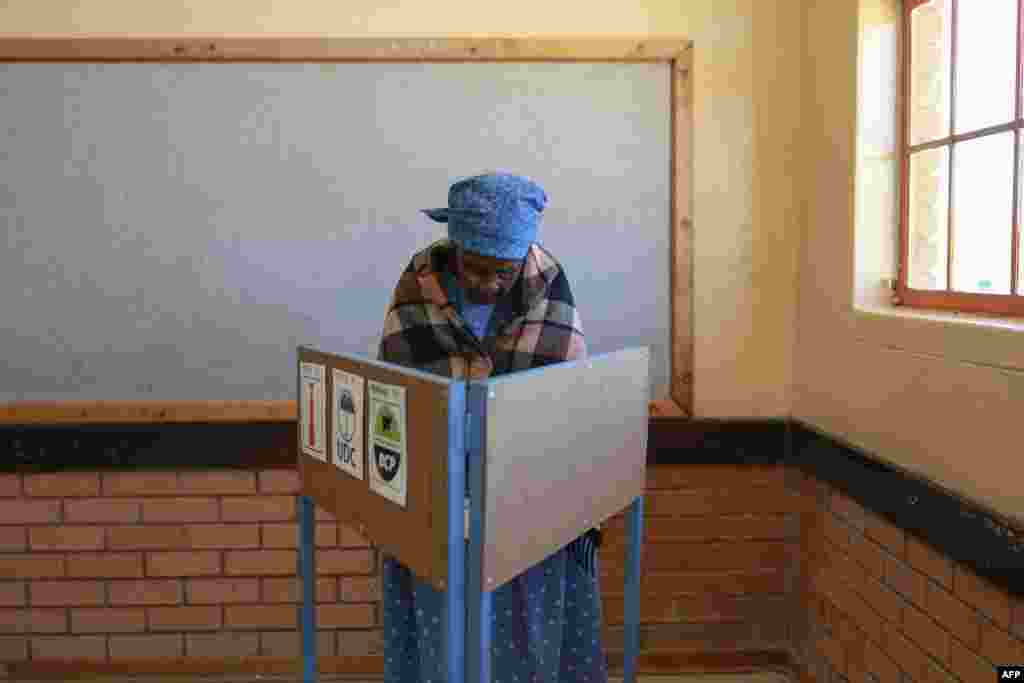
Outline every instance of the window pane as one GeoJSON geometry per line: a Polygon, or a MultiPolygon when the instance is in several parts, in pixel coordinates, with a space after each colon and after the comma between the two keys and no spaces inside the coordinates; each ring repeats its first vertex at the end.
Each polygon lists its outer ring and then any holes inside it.
{"type": "Polygon", "coordinates": [[[908,284],[911,289],[932,290],[945,290],[947,285],[948,225],[948,189],[949,147],[940,147],[919,152],[911,156],[908,181],[909,219],[908,284]]]}
{"type": "Polygon", "coordinates": [[[975,139],[954,145],[953,217],[952,230],[954,243],[953,250],[952,289],[965,292],[1010,294],[1012,215],[1013,156],[1014,135],[1012,131],[975,139]]]}
{"type": "Polygon", "coordinates": [[[932,0],[912,9],[910,19],[910,84],[909,103],[910,131],[909,136],[911,145],[946,137],[950,134],[950,92],[951,0],[932,0]]]}
{"type": "Polygon", "coordinates": [[[957,42],[955,112],[955,132],[960,133],[1009,122],[1014,119],[1015,95],[1017,0],[961,0],[957,7],[957,42]]]}

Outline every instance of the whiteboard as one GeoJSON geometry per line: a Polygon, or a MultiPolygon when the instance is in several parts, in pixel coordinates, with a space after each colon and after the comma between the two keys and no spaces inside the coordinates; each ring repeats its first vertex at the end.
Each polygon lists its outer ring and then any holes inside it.
{"type": "Polygon", "coordinates": [[[633,346],[650,346],[652,399],[667,398],[669,381],[671,136],[670,67],[664,63],[10,63],[0,64],[0,225],[6,244],[0,251],[0,349],[0,401],[127,400],[294,400],[296,345],[305,344],[334,352],[368,353],[376,347],[391,291],[413,253],[445,235],[445,226],[429,220],[419,209],[446,205],[450,183],[490,169],[519,173],[537,180],[551,198],[537,239],[565,265],[592,354],[633,346]]]}

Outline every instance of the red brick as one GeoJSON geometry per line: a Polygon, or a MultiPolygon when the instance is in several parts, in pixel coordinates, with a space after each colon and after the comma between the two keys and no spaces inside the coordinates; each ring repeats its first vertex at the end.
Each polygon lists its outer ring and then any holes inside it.
{"type": "Polygon", "coordinates": [[[351,548],[366,548],[370,547],[370,543],[368,539],[351,526],[343,524],[338,524],[338,545],[351,548]]]}
{"type": "Polygon", "coordinates": [[[884,649],[895,661],[901,670],[916,681],[927,680],[932,661],[929,656],[894,625],[886,623],[883,627],[885,640],[884,649]]]}
{"type": "Polygon", "coordinates": [[[908,564],[892,556],[886,555],[884,563],[884,582],[917,607],[926,610],[927,596],[929,581],[925,575],[915,570],[908,564]]]}
{"type": "Polygon", "coordinates": [[[110,640],[110,656],[111,660],[128,659],[164,660],[183,656],[183,637],[179,634],[145,634],[143,635],[111,635],[110,640]]]}
{"type": "Polygon", "coordinates": [[[219,517],[218,503],[216,498],[200,498],[158,498],[143,501],[142,514],[144,522],[213,522],[218,521],[219,517]]]}
{"type": "MultiPolygon", "coordinates": [[[[987,680],[995,681],[995,669],[993,665],[969,650],[959,640],[953,639],[951,648],[952,652],[952,671],[965,683],[983,682],[987,680]]],[[[999,662],[999,664],[1006,664],[1006,662],[999,662]]]]}
{"type": "Polygon", "coordinates": [[[298,607],[281,605],[249,605],[245,606],[229,606],[225,608],[225,627],[231,629],[251,629],[296,628],[298,623],[298,607]]]}
{"type": "Polygon", "coordinates": [[[17,498],[19,499],[0,499],[0,524],[47,524],[60,522],[60,500],[31,500],[17,498]]]}
{"type": "Polygon", "coordinates": [[[823,635],[817,644],[818,649],[821,654],[828,662],[832,669],[843,674],[846,671],[845,654],[841,644],[837,638],[826,635],[823,635]]]}
{"type": "MultiPolygon", "coordinates": [[[[262,527],[262,543],[264,548],[297,548],[299,529],[297,523],[264,523],[262,527]]],[[[317,523],[316,528],[316,547],[330,547],[338,545],[338,523],[317,523]]]]}
{"type": "Polygon", "coordinates": [[[938,624],[929,616],[919,609],[909,606],[903,612],[902,632],[930,656],[948,666],[950,661],[950,634],[938,624]]]}
{"type": "Polygon", "coordinates": [[[190,546],[197,549],[218,548],[259,548],[259,527],[254,524],[206,524],[204,525],[193,525],[186,528],[190,546]]]}
{"type": "MultiPolygon", "coordinates": [[[[650,596],[642,594],[640,600],[640,622],[644,624],[663,623],[674,623],[679,622],[682,616],[676,599],[650,596]]],[[[610,625],[622,625],[624,621],[624,601],[618,598],[604,597],[602,605],[604,621],[610,625]]],[[[685,616],[694,616],[691,612],[685,616]]]]}
{"type": "Polygon", "coordinates": [[[52,578],[65,576],[65,561],[63,557],[51,556],[0,555],[0,579],[19,579],[52,578]]]}
{"type": "Polygon", "coordinates": [[[1009,596],[1005,591],[979,576],[972,570],[960,564],[956,564],[954,570],[954,594],[961,600],[975,608],[1004,630],[1009,630],[1011,626],[1011,604],[1009,596]]]}
{"type": "Polygon", "coordinates": [[[888,552],[901,560],[906,560],[906,535],[903,530],[895,526],[883,517],[865,509],[865,532],[867,536],[879,544],[888,552]]]}
{"type": "Polygon", "coordinates": [[[69,577],[90,578],[141,578],[143,574],[143,559],[141,554],[135,553],[101,553],[97,554],[78,553],[69,555],[67,562],[67,572],[69,577]]]}
{"type": "MultiPolygon", "coordinates": [[[[644,525],[644,539],[660,543],[675,542],[696,542],[722,540],[780,540],[791,537],[787,516],[780,514],[751,514],[747,515],[715,515],[674,518],[665,517],[652,519],[644,525]]],[[[605,528],[605,543],[620,552],[624,550],[628,541],[624,524],[608,524],[605,528]]]]}
{"type": "Polygon", "coordinates": [[[856,587],[857,590],[869,605],[886,620],[898,625],[902,623],[902,614],[907,602],[897,593],[877,580],[868,576],[862,576],[860,581],[856,587]]]}
{"type": "Polygon", "coordinates": [[[315,561],[317,573],[329,575],[347,575],[370,574],[375,570],[374,556],[371,550],[332,549],[318,552],[315,561]]]}
{"type": "MultiPolygon", "coordinates": [[[[782,593],[786,590],[784,573],[780,571],[757,572],[752,570],[745,572],[644,572],[641,579],[643,590],[656,594],[669,596],[692,595],[707,593],[721,593],[738,595],[749,594],[782,593]]],[[[619,596],[624,595],[624,576],[620,573],[612,573],[602,568],[602,595],[619,596]]],[[[621,567],[617,567],[615,572],[621,572],[621,567]]]]}
{"type": "Polygon", "coordinates": [[[29,529],[29,542],[32,551],[73,550],[101,550],[104,545],[104,529],[100,527],[87,527],[59,526],[57,527],[37,527],[29,529]]]}
{"type": "Polygon", "coordinates": [[[106,661],[107,657],[107,641],[105,636],[96,636],[71,635],[63,636],[36,637],[29,640],[32,660],[51,659],[80,659],[106,661]]]}
{"type": "Polygon", "coordinates": [[[0,609],[0,632],[7,633],[67,633],[67,613],[65,609],[37,609],[0,609]]]}
{"type": "Polygon", "coordinates": [[[373,577],[343,577],[340,579],[341,591],[341,599],[345,602],[373,602],[380,601],[382,590],[380,577],[375,576],[373,577]]]}
{"type": "MultiPolygon", "coordinates": [[[[985,623],[982,630],[980,648],[974,649],[996,665],[1015,665],[1024,664],[1024,642],[998,627],[990,623],[985,623]]],[[[969,647],[971,644],[964,641],[969,647]]]]}
{"type": "Polygon", "coordinates": [[[100,492],[99,474],[93,473],[62,472],[60,473],[34,474],[26,475],[24,481],[25,495],[31,497],[40,497],[63,498],[87,496],[98,496],[100,492]]]}
{"type": "Polygon", "coordinates": [[[785,483],[786,473],[785,468],[775,465],[752,465],[708,464],[706,465],[689,465],[685,468],[669,465],[656,465],[647,467],[646,487],[647,491],[662,489],[706,489],[751,486],[781,486],[785,483]]]}
{"type": "Polygon", "coordinates": [[[221,578],[215,579],[190,579],[187,584],[188,601],[193,604],[213,604],[254,603],[260,601],[259,584],[259,579],[221,578]]]}
{"type": "Polygon", "coordinates": [[[355,656],[384,655],[384,645],[382,632],[378,630],[372,631],[358,630],[344,631],[338,631],[337,651],[339,656],[355,656]]]}
{"type": "Polygon", "coordinates": [[[1020,639],[1024,639],[1024,596],[1011,596],[1011,631],[1020,639]]]}
{"type": "Polygon", "coordinates": [[[105,633],[138,632],[145,630],[145,614],[142,609],[122,608],[82,608],[71,610],[71,630],[75,633],[105,633]]]}
{"type": "Polygon", "coordinates": [[[0,526],[0,552],[13,552],[24,551],[27,547],[27,529],[22,527],[4,527],[0,526]]]}
{"type": "Polygon", "coordinates": [[[973,650],[977,651],[980,645],[981,635],[981,617],[975,610],[958,599],[945,589],[930,582],[927,598],[927,612],[947,630],[973,650]]]}
{"type": "Polygon", "coordinates": [[[319,506],[314,506],[315,520],[320,521],[336,522],[337,520],[335,516],[331,513],[325,509],[319,506]]]}
{"type": "Polygon", "coordinates": [[[853,538],[849,551],[852,558],[868,575],[876,579],[882,580],[885,562],[887,554],[880,545],[863,535],[858,535],[853,538]]]}
{"type": "Polygon", "coordinates": [[[243,470],[228,470],[226,471],[215,471],[181,472],[180,477],[180,483],[181,491],[187,493],[197,493],[209,495],[226,495],[256,493],[256,473],[243,470]]]}
{"type": "Polygon", "coordinates": [[[290,551],[261,550],[257,551],[227,551],[225,555],[225,574],[232,576],[254,575],[259,576],[286,575],[295,575],[297,568],[297,553],[290,551]]]}
{"type": "Polygon", "coordinates": [[[273,493],[296,494],[300,492],[301,488],[301,481],[297,469],[285,469],[272,469],[264,470],[259,472],[259,490],[264,493],[273,493]]]}
{"type": "Polygon", "coordinates": [[[26,582],[4,582],[0,583],[0,606],[14,607],[17,606],[24,606],[27,602],[27,587],[26,582]]]}
{"type": "Polygon", "coordinates": [[[898,667],[888,655],[884,653],[880,647],[872,642],[868,641],[865,646],[865,667],[867,671],[873,674],[877,677],[879,683],[901,683],[901,675],[898,667]]]}
{"type": "Polygon", "coordinates": [[[183,526],[155,525],[139,525],[137,526],[115,526],[108,528],[108,543],[110,548],[116,550],[149,550],[182,549],[190,547],[190,540],[187,529],[183,526]]]}
{"type": "Polygon", "coordinates": [[[100,605],[104,604],[104,586],[102,582],[96,581],[47,581],[34,581],[29,584],[29,595],[30,603],[34,606],[69,606],[100,605]]]}
{"type": "Polygon", "coordinates": [[[851,588],[838,581],[832,581],[826,583],[825,594],[829,600],[840,608],[844,614],[848,615],[856,626],[865,633],[868,638],[878,644],[882,644],[882,628],[883,618],[858,594],[851,588]]]}
{"type": "Polygon", "coordinates": [[[187,631],[216,630],[221,627],[221,606],[177,606],[175,607],[155,607],[148,610],[150,629],[154,631],[187,631]]]}
{"type": "Polygon", "coordinates": [[[263,521],[286,521],[295,519],[296,509],[296,498],[292,496],[241,496],[224,498],[222,502],[223,508],[222,512],[224,521],[248,522],[263,521]]]}
{"type": "Polygon", "coordinates": [[[646,494],[648,509],[644,511],[652,517],[661,516],[760,513],[784,513],[800,511],[797,501],[780,486],[765,486],[745,487],[737,486],[735,490],[717,489],[702,489],[679,491],[654,491],[646,494]]]}
{"type": "MultiPolygon", "coordinates": [[[[259,634],[262,642],[261,655],[273,657],[286,657],[293,658],[301,655],[301,633],[295,632],[266,632],[259,634]]],[[[327,657],[332,656],[336,653],[335,631],[317,631],[317,655],[327,657]]]]}
{"type": "Polygon", "coordinates": [[[825,537],[830,543],[845,552],[849,552],[849,548],[853,541],[854,529],[842,519],[831,513],[824,513],[822,519],[823,525],[822,529],[825,537]]]}
{"type": "Polygon", "coordinates": [[[0,474],[0,497],[17,497],[22,495],[22,479],[21,475],[15,474],[0,474]]]}
{"type": "Polygon", "coordinates": [[[172,605],[181,603],[183,591],[181,582],[176,579],[163,580],[111,581],[108,586],[110,604],[115,606],[124,605],[172,605]]]}
{"type": "Polygon", "coordinates": [[[217,633],[193,633],[185,634],[185,652],[187,657],[214,658],[240,658],[257,656],[259,652],[259,633],[219,632],[217,633]]]}
{"type": "MultiPolygon", "coordinates": [[[[297,603],[302,601],[303,583],[297,578],[267,578],[262,580],[263,585],[262,602],[271,603],[297,603]]],[[[316,602],[336,602],[338,598],[337,581],[336,577],[318,578],[316,585],[315,598],[316,602]]]]}
{"type": "Polygon", "coordinates": [[[104,495],[115,496],[140,496],[163,495],[174,495],[179,494],[178,473],[174,472],[111,472],[102,474],[102,488],[104,495]]]}
{"type": "Polygon", "coordinates": [[[64,518],[66,523],[135,523],[141,520],[141,501],[125,499],[108,499],[98,498],[94,499],[68,500],[64,501],[64,518]]]}
{"type": "Polygon", "coordinates": [[[159,552],[149,553],[147,559],[147,575],[157,577],[176,577],[217,575],[221,573],[221,560],[220,553],[213,551],[198,551],[194,552],[159,552]]]}
{"type": "Polygon", "coordinates": [[[316,622],[318,626],[325,628],[356,628],[371,627],[375,625],[375,606],[368,604],[325,604],[316,606],[316,622]]]}
{"type": "Polygon", "coordinates": [[[28,659],[28,654],[29,650],[28,645],[29,642],[27,638],[19,636],[4,636],[0,638],[0,661],[5,662],[20,662],[28,659]]]}
{"type": "Polygon", "coordinates": [[[952,562],[946,557],[915,537],[908,536],[907,547],[908,562],[916,569],[939,583],[948,590],[952,590],[952,562]]]}

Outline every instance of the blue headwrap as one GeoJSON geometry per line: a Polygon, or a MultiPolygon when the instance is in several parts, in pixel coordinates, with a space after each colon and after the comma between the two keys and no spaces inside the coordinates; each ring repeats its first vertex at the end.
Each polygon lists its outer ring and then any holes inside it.
{"type": "Polygon", "coordinates": [[[448,236],[468,251],[501,259],[522,260],[536,238],[541,214],[547,203],[547,196],[539,185],[523,177],[505,173],[494,173],[467,178],[452,185],[449,191],[448,207],[422,210],[433,220],[448,223],[448,236]]]}

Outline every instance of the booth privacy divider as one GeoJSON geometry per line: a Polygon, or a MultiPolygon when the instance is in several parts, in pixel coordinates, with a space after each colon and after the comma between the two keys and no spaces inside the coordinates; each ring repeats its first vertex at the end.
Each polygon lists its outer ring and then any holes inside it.
{"type": "Polygon", "coordinates": [[[491,593],[587,531],[628,507],[630,540],[626,565],[624,683],[635,681],[639,633],[639,580],[649,401],[649,349],[638,347],[481,380],[455,380],[354,354],[334,354],[299,345],[297,352],[298,448],[302,487],[300,503],[300,555],[303,586],[302,633],[305,682],[316,681],[314,508],[316,504],[368,537],[376,548],[393,557],[448,598],[445,650],[449,683],[490,683],[491,593]]]}

